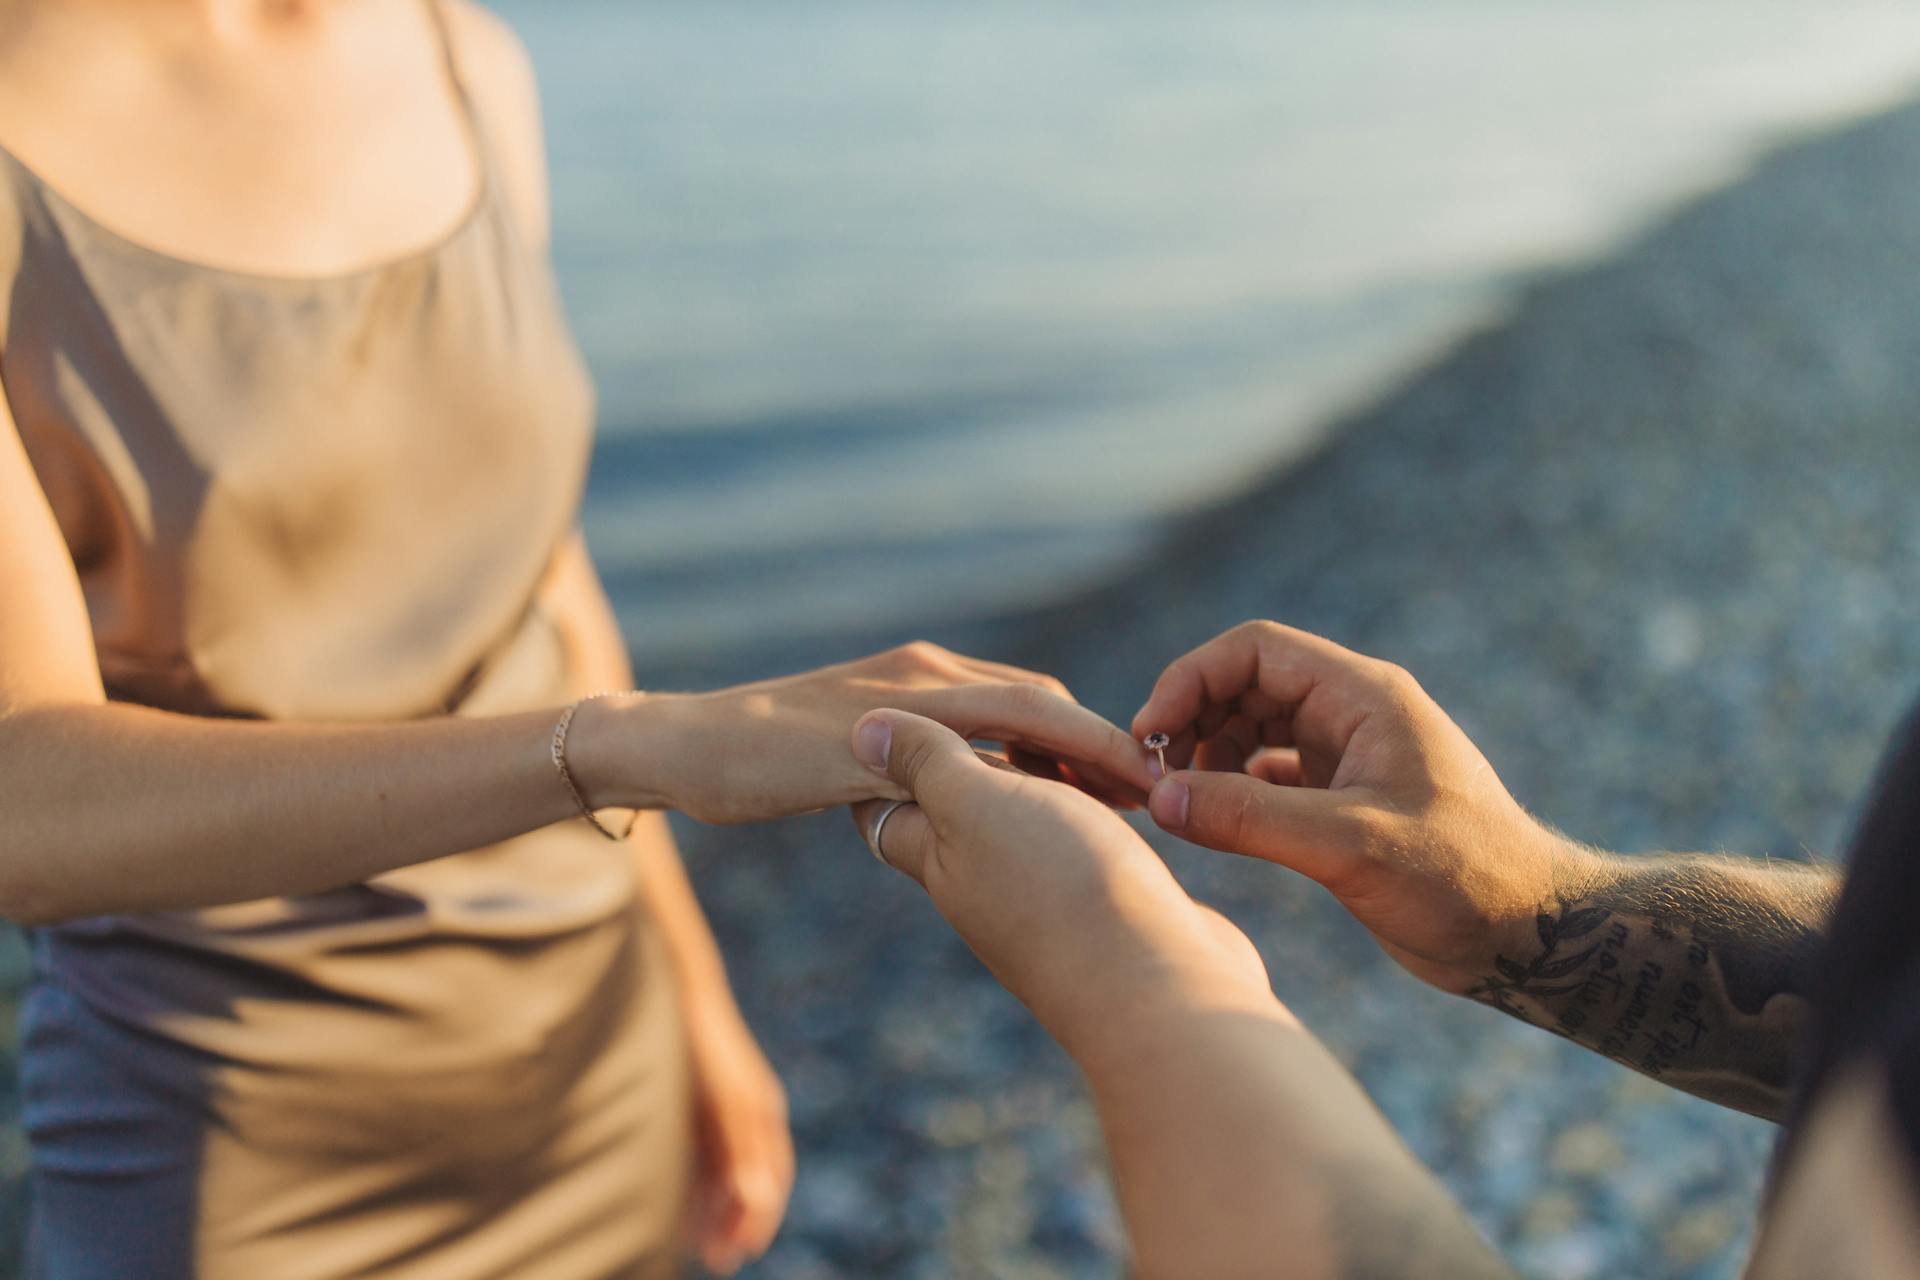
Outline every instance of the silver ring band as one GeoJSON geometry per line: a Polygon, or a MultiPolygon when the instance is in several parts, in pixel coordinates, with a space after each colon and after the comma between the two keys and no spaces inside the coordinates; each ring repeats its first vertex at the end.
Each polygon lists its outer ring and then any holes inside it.
{"type": "Polygon", "coordinates": [[[887,821],[900,809],[911,803],[911,801],[891,801],[876,810],[863,832],[870,850],[878,861],[890,866],[881,851],[881,839],[887,821]]]}

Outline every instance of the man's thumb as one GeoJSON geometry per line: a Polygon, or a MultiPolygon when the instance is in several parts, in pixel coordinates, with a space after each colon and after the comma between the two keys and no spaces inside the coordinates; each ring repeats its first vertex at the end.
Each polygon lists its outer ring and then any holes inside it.
{"type": "Polygon", "coordinates": [[[1325,880],[1359,855],[1358,834],[1346,802],[1323,789],[1276,785],[1249,775],[1229,772],[1181,771],[1162,779],[1149,795],[1149,813],[1161,828],[1199,845],[1276,862],[1319,880],[1325,880]]]}
{"type": "Polygon", "coordinates": [[[964,770],[979,767],[972,748],[958,734],[936,721],[895,709],[877,709],[866,714],[855,724],[852,736],[853,755],[869,769],[891,779],[917,801],[925,804],[930,794],[964,777],[964,770]]]}

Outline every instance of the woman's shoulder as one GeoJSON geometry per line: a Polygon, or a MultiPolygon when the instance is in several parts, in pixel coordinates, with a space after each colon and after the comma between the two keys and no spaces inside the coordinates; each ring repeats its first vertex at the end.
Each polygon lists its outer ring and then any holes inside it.
{"type": "Polygon", "coordinates": [[[533,73],[530,55],[512,27],[498,14],[474,0],[436,0],[462,71],[472,89],[481,89],[483,80],[489,87],[526,96],[526,106],[532,106],[533,73]]]}
{"type": "Polygon", "coordinates": [[[491,141],[505,190],[516,215],[537,245],[546,243],[548,222],[547,174],[537,83],[532,61],[523,43],[504,19],[474,0],[435,0],[443,16],[452,56],[464,88],[491,141]]]}

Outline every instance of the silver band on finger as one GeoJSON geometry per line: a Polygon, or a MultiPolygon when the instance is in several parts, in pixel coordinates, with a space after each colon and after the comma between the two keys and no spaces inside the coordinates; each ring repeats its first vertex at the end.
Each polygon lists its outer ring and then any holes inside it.
{"type": "Polygon", "coordinates": [[[899,810],[912,802],[902,800],[888,802],[877,810],[867,824],[863,833],[870,850],[876,859],[891,867],[881,850],[881,841],[884,828],[888,820],[899,810]]]}

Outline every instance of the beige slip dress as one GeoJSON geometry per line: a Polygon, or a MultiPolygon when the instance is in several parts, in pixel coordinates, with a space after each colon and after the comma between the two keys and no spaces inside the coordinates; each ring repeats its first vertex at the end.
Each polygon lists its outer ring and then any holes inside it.
{"type": "MultiPolygon", "coordinates": [[[[631,852],[573,821],[331,892],[195,911],[92,920],[39,931],[22,1030],[22,1090],[33,1163],[29,1274],[65,1280],[578,1279],[671,1274],[692,1159],[686,1055],[666,954],[636,901],[631,852]]],[[[433,249],[352,274],[306,279],[239,274],[173,258],[116,235],[0,152],[0,379],[82,582],[109,697],[191,715],[358,722],[556,707],[582,691],[539,583],[575,523],[590,442],[593,395],[543,254],[523,242],[502,194],[488,120],[461,91],[484,180],[465,222],[433,249]]]]}

